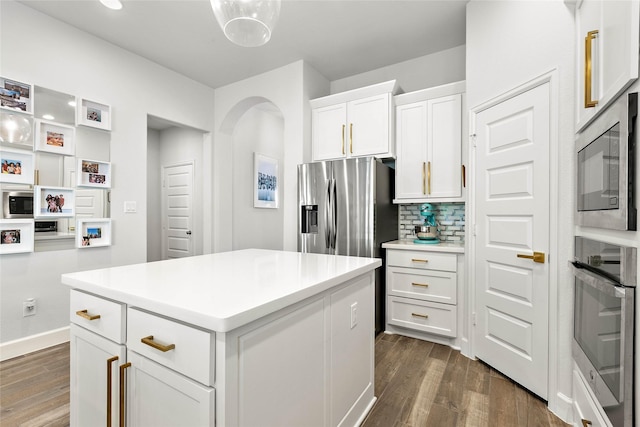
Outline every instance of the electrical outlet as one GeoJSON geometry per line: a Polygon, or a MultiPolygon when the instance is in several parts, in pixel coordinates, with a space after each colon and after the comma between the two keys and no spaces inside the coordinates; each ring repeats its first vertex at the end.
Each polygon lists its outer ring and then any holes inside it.
{"type": "Polygon", "coordinates": [[[350,315],[351,323],[351,329],[353,329],[357,324],[357,302],[353,302],[355,303],[351,304],[351,317],[350,315]]]}
{"type": "Polygon", "coordinates": [[[32,298],[30,298],[23,302],[23,317],[32,316],[36,314],[37,308],[36,304],[36,300],[32,298]]]}

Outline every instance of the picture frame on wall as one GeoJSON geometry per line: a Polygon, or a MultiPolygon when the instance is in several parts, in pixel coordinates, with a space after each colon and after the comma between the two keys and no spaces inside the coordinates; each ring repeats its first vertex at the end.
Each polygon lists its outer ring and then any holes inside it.
{"type": "Polygon", "coordinates": [[[80,98],[77,98],[76,103],[76,125],[80,125],[104,130],[111,131],[111,107],[108,105],[80,98]]]}
{"type": "Polygon", "coordinates": [[[34,252],[34,219],[0,219],[0,255],[20,253],[34,252]]]}
{"type": "Polygon", "coordinates": [[[0,179],[0,183],[23,184],[34,184],[34,154],[32,151],[4,148],[6,147],[0,147],[0,162],[1,166],[0,179]]]}
{"type": "Polygon", "coordinates": [[[111,245],[111,219],[107,218],[85,218],[77,220],[76,229],[76,248],[91,248],[109,246],[111,245]]]}
{"type": "Polygon", "coordinates": [[[62,218],[71,217],[75,216],[75,192],[74,188],[41,186],[36,185],[34,188],[34,218],[36,219],[57,217],[62,218]]]}
{"type": "Polygon", "coordinates": [[[35,139],[34,150],[69,156],[75,155],[75,127],[48,121],[35,119],[35,139]]]}
{"type": "Polygon", "coordinates": [[[33,111],[34,86],[32,84],[4,77],[0,77],[0,108],[16,111],[32,115],[33,111]]]}
{"type": "Polygon", "coordinates": [[[254,197],[254,207],[259,208],[278,208],[278,160],[273,158],[268,157],[258,153],[254,153],[254,179],[253,183],[254,197]]]}
{"type": "Polygon", "coordinates": [[[111,163],[79,158],[78,157],[77,162],[76,176],[77,174],[77,186],[82,187],[111,188],[111,163]]]}

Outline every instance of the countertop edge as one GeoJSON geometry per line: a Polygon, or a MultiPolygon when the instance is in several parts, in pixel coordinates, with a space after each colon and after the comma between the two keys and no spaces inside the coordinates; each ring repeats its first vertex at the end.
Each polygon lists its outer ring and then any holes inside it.
{"type": "Polygon", "coordinates": [[[449,243],[431,244],[417,244],[410,240],[397,240],[388,242],[382,244],[382,248],[386,249],[407,250],[450,253],[463,254],[465,253],[465,248],[464,244],[449,243]]]}

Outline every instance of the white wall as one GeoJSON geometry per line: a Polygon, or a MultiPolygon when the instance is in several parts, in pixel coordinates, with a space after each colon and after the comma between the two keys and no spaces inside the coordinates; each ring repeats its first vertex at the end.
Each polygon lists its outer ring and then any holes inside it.
{"type": "Polygon", "coordinates": [[[148,129],[147,138],[147,262],[162,260],[161,235],[157,230],[161,230],[161,188],[160,159],[161,153],[160,131],[153,129],[148,129]]]}
{"type": "MultiPolygon", "coordinates": [[[[147,114],[153,115],[209,132],[213,131],[214,107],[214,90],[180,75],[10,0],[0,2],[1,75],[111,105],[113,129],[111,133],[112,191],[111,211],[113,222],[112,247],[1,256],[0,261],[0,342],[4,343],[54,329],[68,326],[68,289],[60,284],[60,274],[70,272],[146,261],[147,173],[147,114]],[[38,298],[38,315],[22,318],[22,301],[29,297],[38,298]],[[137,213],[123,214],[123,201],[137,201],[137,213]],[[181,96],[176,98],[173,89],[180,87],[181,96]]],[[[211,170],[210,136],[205,143],[204,168],[211,170]]],[[[204,229],[205,237],[210,241],[211,229],[204,229]]],[[[203,188],[203,194],[211,194],[210,185],[203,188]]],[[[205,206],[211,203],[210,197],[205,197],[205,206]]]]}
{"type": "Polygon", "coordinates": [[[551,289],[556,291],[550,295],[550,308],[552,315],[550,326],[550,379],[549,408],[563,419],[570,419],[572,389],[571,384],[572,361],[571,356],[573,282],[566,262],[573,256],[573,174],[575,169],[573,148],[574,57],[574,28],[573,11],[562,0],[518,2],[473,0],[467,5],[467,56],[466,65],[467,103],[471,109],[552,70],[556,70],[557,80],[551,83],[558,89],[552,103],[556,109],[551,120],[558,123],[557,134],[551,136],[559,144],[551,147],[552,184],[556,180],[558,185],[551,203],[551,221],[552,251],[549,255],[550,263],[557,263],[558,277],[551,277],[551,289]],[[554,239],[557,246],[554,251],[554,239]]]}

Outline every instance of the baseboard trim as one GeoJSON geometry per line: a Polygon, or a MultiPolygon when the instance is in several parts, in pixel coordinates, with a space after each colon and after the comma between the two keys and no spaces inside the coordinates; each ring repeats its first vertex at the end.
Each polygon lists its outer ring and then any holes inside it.
{"type": "Polygon", "coordinates": [[[562,393],[558,392],[556,395],[556,398],[554,402],[549,402],[548,409],[566,423],[573,424],[573,399],[569,397],[562,393]]]}
{"type": "Polygon", "coordinates": [[[69,341],[70,337],[69,330],[69,326],[26,337],[0,344],[0,361],[11,359],[20,356],[36,351],[40,350],[69,341]]]}

